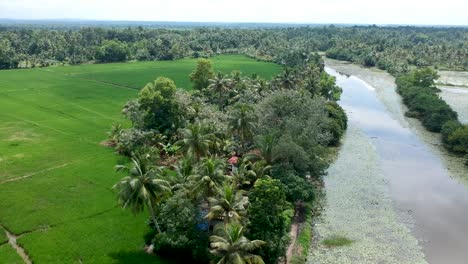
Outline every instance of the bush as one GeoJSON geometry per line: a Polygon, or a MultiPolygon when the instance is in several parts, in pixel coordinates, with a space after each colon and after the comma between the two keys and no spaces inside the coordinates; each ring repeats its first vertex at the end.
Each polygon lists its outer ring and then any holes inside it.
{"type": "Polygon", "coordinates": [[[329,146],[336,146],[339,144],[340,140],[347,128],[347,117],[345,112],[342,107],[335,102],[327,102],[326,109],[328,113],[328,117],[330,118],[330,122],[328,126],[328,131],[332,136],[329,142],[329,146]]]}
{"type": "Polygon", "coordinates": [[[449,121],[457,121],[457,113],[444,101],[437,94],[438,90],[434,85],[434,79],[437,75],[432,69],[423,69],[414,71],[402,76],[397,79],[398,91],[403,98],[404,103],[408,106],[409,110],[405,115],[409,117],[412,117],[420,119],[423,125],[431,132],[441,132],[443,125],[449,121]]]}
{"type": "Polygon", "coordinates": [[[130,54],[127,45],[119,41],[115,40],[109,40],[111,41],[107,41],[99,48],[98,49],[96,53],[96,59],[102,62],[119,62],[126,61],[128,58],[130,54]]]}
{"type": "Polygon", "coordinates": [[[285,192],[287,200],[292,203],[299,201],[304,201],[308,202],[314,200],[314,186],[310,182],[296,174],[293,170],[276,165],[272,170],[272,177],[276,179],[280,180],[284,187],[285,192]]]}
{"type": "Polygon", "coordinates": [[[458,115],[447,103],[438,96],[439,89],[435,88],[435,79],[439,77],[433,69],[424,69],[416,70],[401,76],[397,80],[398,91],[403,98],[404,103],[408,106],[409,110],[405,115],[409,117],[419,118],[426,129],[433,132],[440,132],[444,143],[447,149],[454,152],[464,154],[468,153],[468,126],[462,126],[458,120],[458,115]]]}
{"type": "Polygon", "coordinates": [[[449,135],[448,140],[448,144],[454,152],[465,154],[468,154],[468,125],[467,125],[460,127],[453,132],[453,133],[449,135]]]}
{"type": "Polygon", "coordinates": [[[453,134],[456,130],[462,126],[460,122],[458,121],[452,120],[447,122],[442,126],[441,133],[443,142],[447,144],[449,143],[449,136],[453,134]]]}
{"type": "Polygon", "coordinates": [[[278,180],[268,179],[261,179],[256,182],[249,196],[250,205],[248,211],[250,221],[247,227],[246,237],[250,239],[259,239],[268,242],[266,246],[258,250],[265,263],[275,263],[279,256],[283,256],[285,252],[288,243],[287,238],[287,234],[289,227],[283,213],[290,209],[291,205],[287,202],[283,186],[278,180]]]}
{"type": "Polygon", "coordinates": [[[161,235],[156,233],[152,241],[155,247],[155,251],[158,255],[167,256],[179,260],[183,260],[187,263],[192,263],[197,262],[202,263],[206,263],[208,259],[208,233],[199,228],[198,224],[204,222],[203,216],[197,207],[182,193],[178,193],[167,200],[161,207],[158,217],[158,221],[162,231],[161,235]]]}

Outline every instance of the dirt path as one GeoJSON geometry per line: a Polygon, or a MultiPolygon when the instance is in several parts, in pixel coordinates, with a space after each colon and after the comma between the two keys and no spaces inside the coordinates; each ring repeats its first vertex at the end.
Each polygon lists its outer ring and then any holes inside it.
{"type": "Polygon", "coordinates": [[[42,170],[38,171],[25,175],[9,179],[1,181],[0,180],[0,184],[9,183],[7,182],[12,182],[25,179],[36,175],[41,173],[57,169],[62,168],[71,164],[73,163],[66,163],[61,165],[60,165],[42,170]]]}
{"type": "Polygon", "coordinates": [[[28,264],[32,264],[32,262],[29,257],[25,251],[21,246],[17,244],[17,236],[11,233],[4,228],[3,229],[8,239],[8,243],[15,249],[19,256],[23,259],[24,263],[28,264]]]}
{"type": "Polygon", "coordinates": [[[289,245],[286,255],[286,263],[289,264],[291,263],[291,259],[293,255],[294,250],[296,245],[296,241],[297,239],[299,227],[300,223],[299,223],[296,222],[292,224],[290,232],[291,243],[289,245]]]}

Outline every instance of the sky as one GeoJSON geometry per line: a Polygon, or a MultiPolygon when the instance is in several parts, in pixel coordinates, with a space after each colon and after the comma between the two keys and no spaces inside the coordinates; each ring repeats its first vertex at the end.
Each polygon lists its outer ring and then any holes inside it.
{"type": "Polygon", "coordinates": [[[108,20],[153,21],[222,22],[263,22],[286,23],[299,23],[394,24],[437,25],[468,25],[468,0],[0,0],[0,18],[31,19],[75,19],[108,20]]]}

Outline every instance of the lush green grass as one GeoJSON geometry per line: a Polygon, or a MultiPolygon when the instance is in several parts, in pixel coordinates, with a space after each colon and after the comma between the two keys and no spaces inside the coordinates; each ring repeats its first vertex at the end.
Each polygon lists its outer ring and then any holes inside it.
{"type": "MultiPolygon", "coordinates": [[[[86,65],[50,68],[48,70],[65,74],[69,74],[75,77],[90,79],[119,84],[135,88],[140,88],[150,81],[154,80],[158,76],[165,76],[175,80],[177,86],[186,89],[190,89],[191,85],[189,75],[196,65],[196,59],[183,59],[176,62],[171,61],[149,62],[139,62],[123,63],[86,65]]],[[[233,70],[239,70],[244,74],[249,75],[256,73],[265,78],[270,78],[272,74],[278,72],[281,67],[275,64],[256,61],[241,55],[223,55],[209,59],[212,60],[216,71],[220,71],[227,74],[233,70]]]]}
{"type": "MultiPolygon", "coordinates": [[[[137,90],[106,83],[110,82],[127,86],[139,87],[161,75],[172,77],[181,86],[188,87],[188,77],[197,60],[181,60],[170,62],[142,62],[123,64],[88,65],[37,69],[0,71],[0,223],[16,234],[32,231],[23,235],[19,240],[35,263],[72,263],[81,260],[85,263],[143,263],[147,262],[162,263],[159,259],[141,254],[146,215],[135,216],[116,207],[116,199],[110,188],[121,176],[114,173],[113,168],[119,158],[113,151],[100,145],[112,123],[123,120],[120,114],[123,103],[137,94],[137,90]],[[23,176],[27,177],[16,181],[6,182],[23,176]]],[[[279,66],[254,61],[241,56],[223,56],[214,59],[215,67],[225,72],[237,70],[247,73],[258,72],[264,76],[271,76],[279,71],[279,66]]],[[[0,263],[7,263],[9,253],[0,254],[0,263]]]]}
{"type": "Polygon", "coordinates": [[[347,246],[353,243],[354,241],[344,236],[339,235],[335,235],[327,238],[322,241],[322,244],[329,247],[334,247],[347,246]]]}
{"type": "Polygon", "coordinates": [[[8,239],[5,232],[4,233],[4,229],[0,227],[0,245],[1,245],[7,242],[8,240],[8,239]]]}
{"type": "Polygon", "coordinates": [[[12,247],[8,244],[3,244],[5,245],[0,246],[0,259],[1,263],[10,264],[22,264],[24,263],[22,259],[21,258],[12,247]]]}

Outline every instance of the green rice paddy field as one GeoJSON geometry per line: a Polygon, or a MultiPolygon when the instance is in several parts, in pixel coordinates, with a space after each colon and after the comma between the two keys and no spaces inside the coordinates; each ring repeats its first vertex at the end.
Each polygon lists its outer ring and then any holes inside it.
{"type": "MultiPolygon", "coordinates": [[[[0,225],[18,236],[17,242],[26,252],[34,263],[167,263],[167,261],[141,253],[143,245],[143,236],[146,231],[145,214],[134,216],[129,212],[116,207],[116,198],[110,187],[123,175],[118,175],[112,170],[118,159],[112,150],[100,145],[112,123],[123,121],[120,112],[125,102],[136,95],[141,87],[160,76],[166,76],[175,80],[179,88],[190,89],[189,75],[197,62],[192,58],[178,61],[121,63],[55,67],[36,69],[0,71],[0,225]]],[[[239,55],[213,57],[214,68],[225,73],[238,69],[245,74],[257,73],[267,79],[281,70],[278,65],[256,61],[239,55]]],[[[0,226],[0,263],[23,263],[21,259],[7,242],[0,226]]]]}

